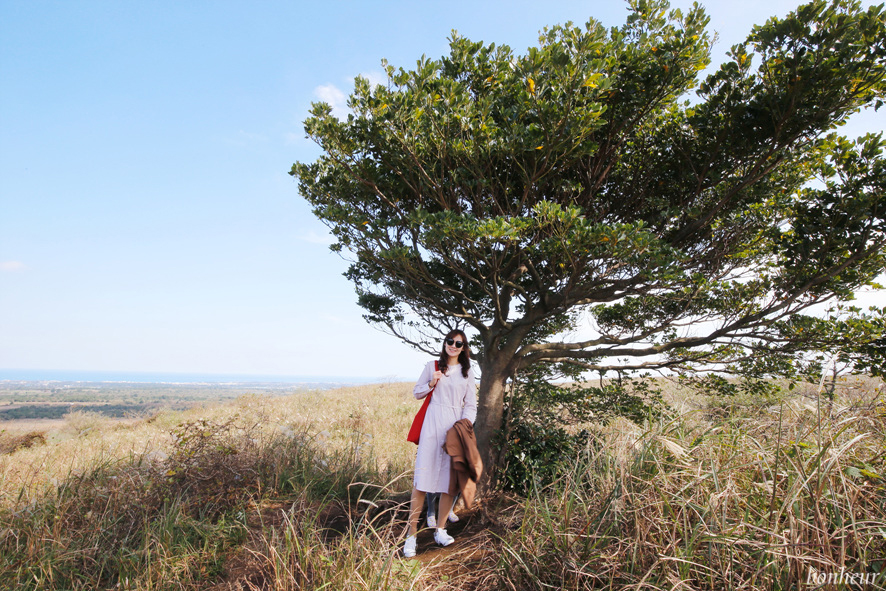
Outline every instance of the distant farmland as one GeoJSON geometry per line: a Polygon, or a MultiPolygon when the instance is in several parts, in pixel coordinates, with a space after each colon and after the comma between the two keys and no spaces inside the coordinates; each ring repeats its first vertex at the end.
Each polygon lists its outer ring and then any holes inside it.
{"type": "Polygon", "coordinates": [[[340,387],[341,383],[303,383],[293,384],[271,383],[161,383],[46,381],[21,381],[5,380],[0,382],[0,429],[4,422],[30,420],[60,420],[68,413],[79,411],[95,413],[111,418],[137,417],[167,409],[174,410],[184,410],[198,406],[236,398],[244,394],[257,393],[269,396],[282,396],[304,391],[340,387]]]}

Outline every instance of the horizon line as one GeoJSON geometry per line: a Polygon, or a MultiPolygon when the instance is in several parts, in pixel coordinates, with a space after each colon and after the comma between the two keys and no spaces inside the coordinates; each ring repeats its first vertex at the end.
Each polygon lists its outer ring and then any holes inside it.
{"type": "Polygon", "coordinates": [[[272,383],[367,383],[383,381],[402,381],[408,379],[398,375],[375,376],[290,374],[258,373],[233,373],[202,371],[113,370],[45,369],[0,368],[0,382],[70,381],[77,382],[127,382],[150,383],[272,383]]]}

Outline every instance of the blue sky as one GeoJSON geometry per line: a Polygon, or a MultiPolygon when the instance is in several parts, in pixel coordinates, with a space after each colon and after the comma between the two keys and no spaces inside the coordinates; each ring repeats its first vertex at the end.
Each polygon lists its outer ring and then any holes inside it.
{"type": "MultiPolygon", "coordinates": [[[[322,99],[341,107],[356,74],[382,81],[381,59],[410,68],[422,54],[435,58],[445,54],[451,29],[473,40],[508,44],[519,52],[536,43],[538,31],[547,25],[593,17],[612,27],[625,21],[625,2],[483,2],[81,1],[0,0],[0,368],[137,371],[283,375],[417,376],[426,357],[363,322],[351,285],[342,275],[347,263],[329,251],[326,228],[313,217],[288,173],[293,161],[310,161],[320,154],[301,129],[311,102],[322,99]]],[[[719,39],[713,62],[768,16],[786,14],[796,2],[750,0],[740,3],[720,1],[705,4],[719,39]]],[[[853,134],[886,129],[884,111],[865,114],[844,130],[853,134]]]]}

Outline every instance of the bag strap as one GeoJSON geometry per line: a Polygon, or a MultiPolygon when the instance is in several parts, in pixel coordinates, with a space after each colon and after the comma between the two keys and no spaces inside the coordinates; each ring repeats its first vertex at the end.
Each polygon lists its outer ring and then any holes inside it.
{"type": "MultiPolygon", "coordinates": [[[[439,370],[439,360],[435,360],[434,363],[435,372],[439,370]]],[[[433,393],[436,387],[436,385],[432,388],[431,388],[427,396],[428,399],[433,393]]]]}

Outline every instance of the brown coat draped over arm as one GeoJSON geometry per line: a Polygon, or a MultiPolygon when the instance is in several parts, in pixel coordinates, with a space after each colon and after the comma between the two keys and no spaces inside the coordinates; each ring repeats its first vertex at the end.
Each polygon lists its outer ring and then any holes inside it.
{"type": "Polygon", "coordinates": [[[483,469],[482,461],[477,446],[476,439],[471,421],[467,419],[461,419],[454,424],[446,434],[445,442],[443,446],[445,452],[451,456],[451,464],[449,494],[453,496],[460,491],[466,507],[471,508],[476,492],[476,487],[483,469]]]}

